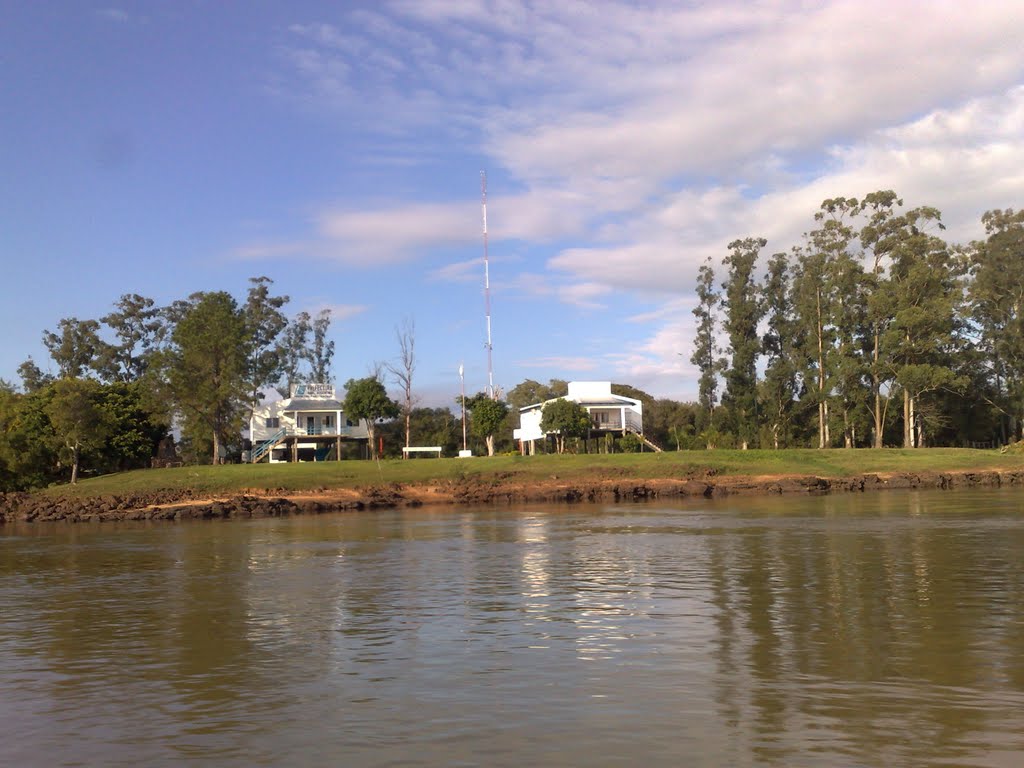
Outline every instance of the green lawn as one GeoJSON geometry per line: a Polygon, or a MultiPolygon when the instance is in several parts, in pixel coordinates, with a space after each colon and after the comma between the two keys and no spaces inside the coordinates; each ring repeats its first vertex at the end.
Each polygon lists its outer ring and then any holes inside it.
{"type": "Polygon", "coordinates": [[[188,488],[209,494],[237,494],[251,489],[282,492],[392,484],[428,484],[437,482],[507,480],[521,481],[557,479],[580,481],[605,479],[640,480],[683,477],[712,470],[717,475],[765,475],[798,474],[833,478],[869,473],[991,469],[1024,469],[1024,455],[987,450],[955,449],[801,450],[728,450],[602,455],[566,455],[478,457],[467,459],[420,458],[409,460],[324,462],[320,463],[205,466],[133,471],[84,480],[76,486],[65,485],[47,489],[44,493],[73,496],[114,495],[188,488]]]}

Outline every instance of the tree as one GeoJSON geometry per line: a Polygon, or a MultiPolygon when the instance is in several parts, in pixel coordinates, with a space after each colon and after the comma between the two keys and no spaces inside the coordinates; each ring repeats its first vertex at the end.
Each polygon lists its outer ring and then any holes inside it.
{"type": "Polygon", "coordinates": [[[531,379],[527,379],[509,390],[506,396],[506,401],[515,408],[520,408],[540,403],[547,400],[565,396],[568,391],[568,385],[565,380],[557,379],[551,379],[547,385],[543,384],[531,379]]]}
{"type": "Polygon", "coordinates": [[[439,445],[447,455],[454,455],[461,444],[461,421],[447,408],[417,408],[413,407],[410,416],[412,429],[424,445],[439,445]]]}
{"type": "Polygon", "coordinates": [[[1000,438],[1003,443],[1021,438],[1024,421],[1024,211],[996,209],[985,213],[982,218],[988,238],[972,245],[970,256],[971,283],[969,288],[970,316],[976,330],[978,344],[993,382],[994,396],[992,404],[1000,415],[1000,438]]]}
{"type": "Polygon", "coordinates": [[[655,400],[654,396],[631,385],[612,383],[611,390],[613,394],[633,399],[640,400],[645,406],[655,400]]]}
{"type": "Polygon", "coordinates": [[[735,422],[734,431],[745,450],[756,437],[758,429],[756,408],[757,404],[757,385],[756,364],[760,346],[758,325],[765,312],[753,274],[758,255],[767,242],[764,238],[747,238],[729,243],[730,254],[723,260],[728,268],[728,279],[721,285],[725,291],[724,305],[726,312],[725,329],[728,335],[731,363],[725,374],[726,384],[723,402],[728,403],[735,422]]]}
{"type": "Polygon", "coordinates": [[[265,276],[249,278],[250,286],[243,311],[248,341],[247,375],[248,379],[250,414],[262,399],[264,390],[279,378],[281,372],[283,351],[278,339],[287,326],[287,318],[280,310],[289,300],[289,296],[272,296],[269,291],[273,281],[265,276]]]}
{"type": "Polygon", "coordinates": [[[335,341],[326,339],[331,321],[331,309],[323,309],[312,322],[312,344],[307,351],[307,358],[311,371],[311,381],[319,383],[330,383],[333,378],[330,371],[335,349],[335,341]]]}
{"type": "Polygon", "coordinates": [[[921,422],[918,416],[920,398],[926,393],[942,388],[958,388],[961,383],[951,369],[951,350],[957,325],[958,308],[962,298],[960,271],[945,242],[928,231],[933,227],[943,228],[938,210],[928,207],[918,207],[900,217],[901,227],[892,251],[889,286],[893,316],[892,323],[883,335],[882,344],[903,393],[904,448],[919,447],[923,444],[921,422]]]}
{"type": "Polygon", "coordinates": [[[643,443],[637,435],[630,433],[622,436],[618,441],[618,448],[624,453],[636,453],[641,451],[643,443]]]}
{"type": "Polygon", "coordinates": [[[890,386],[892,369],[883,361],[881,344],[882,338],[892,319],[891,294],[885,272],[885,267],[897,242],[900,225],[896,210],[904,204],[892,190],[881,190],[866,195],[862,203],[862,211],[870,212],[867,223],[860,229],[859,238],[866,262],[870,262],[870,268],[865,275],[865,289],[868,297],[865,306],[867,319],[870,329],[870,352],[869,373],[870,377],[872,424],[872,445],[876,448],[882,448],[889,400],[887,395],[883,401],[882,389],[890,386]]]}
{"type": "Polygon", "coordinates": [[[412,384],[416,361],[415,354],[415,325],[413,320],[407,318],[401,327],[395,329],[400,351],[398,364],[388,364],[387,368],[403,391],[402,413],[404,417],[405,427],[405,447],[411,446],[411,415],[414,403],[412,384]]]}
{"type": "Polygon", "coordinates": [[[585,437],[591,428],[591,421],[590,416],[586,409],[580,404],[565,398],[560,398],[546,404],[543,408],[540,426],[545,433],[555,433],[559,453],[564,453],[565,437],[585,437]]]}
{"type": "Polygon", "coordinates": [[[103,355],[104,344],[98,336],[99,323],[94,320],[81,321],[73,317],[60,320],[58,326],[58,332],[44,331],[43,342],[57,366],[61,378],[78,378],[103,355]]]}
{"type": "Polygon", "coordinates": [[[761,292],[767,318],[767,329],[762,339],[762,352],[767,358],[764,379],[760,387],[760,399],[762,403],[762,412],[775,449],[788,443],[794,400],[798,391],[798,370],[794,350],[799,344],[797,326],[794,321],[789,286],[789,262],[785,253],[776,253],[770,259],[761,292]]]}
{"type": "Polygon", "coordinates": [[[491,398],[484,393],[479,393],[471,398],[467,398],[466,404],[471,414],[471,427],[474,434],[484,439],[489,457],[495,454],[495,435],[501,427],[509,413],[508,405],[503,401],[491,398]]]}
{"type": "Polygon", "coordinates": [[[853,448],[856,442],[858,417],[865,402],[864,383],[868,372],[863,354],[863,341],[868,335],[864,293],[866,286],[863,268],[851,252],[850,245],[856,233],[848,220],[862,209],[855,198],[835,198],[823,202],[819,217],[829,216],[832,227],[831,236],[833,250],[829,258],[827,275],[832,299],[831,321],[835,343],[832,358],[832,394],[842,418],[844,448],[853,448]]]}
{"type": "Polygon", "coordinates": [[[103,446],[113,432],[113,423],[108,414],[102,406],[100,384],[94,380],[66,378],[52,384],[52,398],[46,408],[46,412],[58,442],[71,464],[70,484],[76,484],[83,451],[98,450],[103,446]]]}
{"type": "Polygon", "coordinates": [[[306,312],[300,312],[284,330],[281,347],[280,366],[281,383],[276,387],[279,394],[284,398],[290,397],[295,385],[302,381],[301,365],[307,354],[309,339],[312,329],[310,315],[306,312]]]}
{"type": "Polygon", "coordinates": [[[698,322],[694,344],[695,348],[690,360],[701,371],[698,385],[699,403],[702,409],[701,419],[697,426],[701,432],[712,428],[717,397],[718,375],[724,368],[724,360],[720,358],[715,338],[717,322],[716,317],[716,308],[722,300],[714,288],[714,273],[709,256],[706,263],[699,268],[697,287],[698,304],[692,311],[698,322]]]}
{"type": "Polygon", "coordinates": [[[48,385],[30,393],[20,394],[0,389],[0,490],[12,491],[43,487],[57,479],[58,454],[53,437],[53,429],[46,410],[52,398],[52,388],[48,385]]]}
{"type": "Polygon", "coordinates": [[[347,417],[354,419],[365,419],[367,423],[371,457],[377,459],[378,449],[376,442],[376,425],[379,420],[395,418],[400,414],[400,407],[388,397],[384,386],[376,376],[364,377],[366,378],[348,380],[346,384],[346,395],[343,406],[347,417]]]}
{"type": "Polygon", "coordinates": [[[164,359],[167,390],[171,400],[184,421],[184,429],[192,435],[206,434],[212,437],[212,463],[221,462],[221,450],[230,436],[239,434],[249,398],[248,362],[250,358],[249,337],[244,314],[227,292],[195,293],[190,299],[171,335],[172,345],[164,359]]]}
{"type": "Polygon", "coordinates": [[[17,369],[18,374],[21,379],[23,391],[30,394],[38,391],[49,384],[53,381],[53,377],[41,370],[30,356],[17,369]]]}
{"type": "Polygon", "coordinates": [[[109,418],[110,432],[107,440],[98,452],[103,461],[103,469],[111,471],[120,471],[148,467],[161,439],[167,435],[170,428],[160,415],[154,412],[150,399],[150,392],[142,379],[131,382],[115,382],[102,386],[99,395],[100,403],[109,418]]]}
{"type": "Polygon", "coordinates": [[[684,403],[669,399],[654,399],[643,403],[643,424],[644,434],[654,443],[665,446],[674,445],[677,450],[699,448],[695,443],[697,433],[696,426],[700,408],[694,403],[684,403]]]}
{"type": "Polygon", "coordinates": [[[560,379],[551,379],[547,385],[543,384],[531,379],[527,379],[509,390],[505,398],[512,410],[513,415],[511,427],[516,428],[521,426],[519,419],[521,408],[540,403],[559,397],[564,397],[568,391],[568,382],[560,379]]]}
{"type": "Polygon", "coordinates": [[[113,331],[119,344],[103,344],[96,368],[105,381],[133,382],[141,379],[148,369],[151,356],[166,330],[160,309],[154,306],[154,300],[136,294],[123,294],[117,303],[114,311],[101,318],[101,322],[113,331]]]}
{"type": "Polygon", "coordinates": [[[282,380],[276,388],[282,397],[289,397],[295,384],[304,381],[319,383],[330,383],[333,379],[330,371],[336,344],[327,338],[331,320],[331,311],[325,308],[314,320],[307,312],[299,312],[292,322],[284,328],[280,348],[280,375],[282,380]],[[310,368],[308,374],[302,374],[303,362],[310,368]]]}

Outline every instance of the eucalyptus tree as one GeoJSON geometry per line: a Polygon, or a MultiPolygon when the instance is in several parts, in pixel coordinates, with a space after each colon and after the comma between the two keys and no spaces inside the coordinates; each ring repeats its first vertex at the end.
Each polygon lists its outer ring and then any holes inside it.
{"type": "Polygon", "coordinates": [[[996,209],[985,213],[982,218],[987,236],[984,241],[972,244],[970,269],[972,278],[969,290],[970,316],[978,331],[980,347],[985,354],[995,389],[995,405],[1001,416],[1001,437],[1004,442],[1022,438],[1021,429],[1024,424],[1024,210],[996,209]]]}
{"type": "Polygon", "coordinates": [[[295,385],[303,380],[303,375],[301,370],[312,331],[311,318],[307,312],[303,311],[297,314],[282,332],[282,338],[279,361],[280,365],[280,380],[276,388],[281,397],[285,398],[290,397],[295,385]]]}
{"type": "Polygon", "coordinates": [[[246,302],[242,309],[247,337],[247,373],[249,393],[250,413],[260,402],[264,390],[278,380],[280,376],[284,351],[280,339],[288,323],[287,318],[281,310],[289,300],[289,296],[274,296],[269,292],[273,282],[268,276],[251,277],[246,302]]]}
{"type": "Polygon", "coordinates": [[[766,316],[766,331],[762,338],[761,352],[766,358],[766,366],[763,381],[759,387],[762,417],[770,433],[773,447],[777,449],[789,442],[794,403],[799,387],[798,368],[795,351],[800,345],[799,326],[795,321],[790,290],[789,260],[785,253],[776,253],[770,258],[761,290],[766,316]]]}
{"type": "Polygon", "coordinates": [[[153,354],[166,331],[166,327],[161,310],[152,299],[136,294],[123,294],[115,305],[114,310],[101,318],[101,322],[113,331],[118,343],[103,345],[98,367],[101,376],[107,381],[130,382],[140,380],[147,372],[153,354]]]}
{"type": "Polygon", "coordinates": [[[697,322],[693,353],[690,360],[698,369],[700,373],[698,385],[698,400],[702,412],[698,427],[700,431],[713,431],[714,415],[717,401],[718,377],[725,364],[716,343],[716,331],[718,326],[717,309],[721,302],[721,297],[715,288],[715,278],[711,258],[709,257],[699,269],[696,290],[698,302],[693,312],[697,322]]]}
{"type": "Polygon", "coordinates": [[[283,328],[278,349],[279,359],[279,381],[276,388],[282,397],[289,397],[295,384],[305,381],[320,383],[330,383],[333,379],[331,368],[335,351],[335,342],[327,338],[331,322],[331,311],[325,308],[313,319],[308,312],[301,311],[283,328]]]}
{"type": "Polygon", "coordinates": [[[320,383],[330,383],[332,379],[331,369],[335,348],[335,342],[327,338],[331,322],[331,309],[324,309],[319,312],[312,322],[312,344],[307,347],[305,355],[310,367],[311,380],[320,383]]]}
{"type": "Polygon", "coordinates": [[[728,270],[727,279],[723,282],[725,319],[724,327],[729,339],[730,364],[725,373],[726,385],[722,403],[729,404],[735,433],[743,449],[748,448],[758,434],[756,362],[760,351],[758,325],[764,314],[764,306],[754,275],[757,258],[767,242],[764,238],[747,238],[730,242],[729,247],[730,253],[722,260],[728,270]]]}
{"type": "Polygon", "coordinates": [[[36,392],[46,386],[53,381],[53,376],[41,370],[30,356],[18,366],[17,372],[21,381],[22,390],[28,394],[36,392]]]}
{"type": "Polygon", "coordinates": [[[850,413],[856,401],[859,374],[858,347],[856,341],[859,267],[849,252],[854,233],[849,221],[859,210],[857,199],[838,197],[824,200],[815,216],[818,227],[805,235],[805,243],[798,251],[798,259],[794,274],[793,295],[795,314],[801,328],[802,343],[801,351],[807,362],[804,375],[809,397],[817,407],[818,448],[831,447],[831,404],[835,394],[843,417],[845,446],[852,445],[850,413]]]}
{"type": "Polygon", "coordinates": [[[893,378],[893,369],[882,356],[882,338],[892,321],[893,311],[891,292],[886,270],[902,231],[902,220],[897,211],[904,203],[892,190],[881,190],[867,194],[862,202],[862,211],[869,217],[858,234],[867,268],[864,279],[867,296],[865,305],[869,334],[869,371],[872,423],[872,446],[882,448],[888,410],[889,396],[883,397],[883,390],[890,391],[893,378]]]}
{"type": "Polygon", "coordinates": [[[903,394],[904,447],[919,447],[923,442],[920,400],[924,394],[941,388],[956,389],[962,383],[950,366],[963,290],[962,276],[947,244],[930,230],[943,227],[939,211],[931,207],[919,207],[900,216],[900,227],[892,252],[889,286],[891,296],[892,322],[881,341],[903,394]]]}
{"type": "Polygon", "coordinates": [[[830,227],[831,251],[828,267],[828,277],[833,298],[831,320],[834,327],[835,347],[833,357],[833,398],[842,416],[843,446],[851,449],[856,443],[856,425],[866,399],[865,382],[869,373],[864,352],[863,339],[868,335],[865,296],[867,288],[861,263],[853,254],[851,246],[856,234],[851,221],[860,211],[861,207],[856,198],[839,198],[825,200],[817,216],[818,220],[825,220],[825,229],[830,227]]]}
{"type": "Polygon", "coordinates": [[[94,320],[82,320],[72,317],[59,320],[57,332],[46,330],[43,334],[43,343],[58,368],[60,378],[77,378],[82,376],[86,370],[94,367],[97,361],[104,354],[104,343],[99,336],[99,323],[94,320]]]}
{"type": "Polygon", "coordinates": [[[831,370],[834,333],[830,322],[831,302],[831,293],[827,278],[827,255],[811,243],[806,243],[796,250],[797,262],[794,268],[792,293],[795,319],[800,328],[798,354],[805,361],[800,374],[805,386],[805,398],[817,408],[818,448],[828,448],[831,444],[829,425],[828,395],[831,387],[831,370]]]}

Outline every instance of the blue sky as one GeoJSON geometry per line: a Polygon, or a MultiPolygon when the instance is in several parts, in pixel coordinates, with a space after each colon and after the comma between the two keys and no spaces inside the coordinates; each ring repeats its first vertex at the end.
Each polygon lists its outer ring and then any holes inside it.
{"type": "Polygon", "coordinates": [[[40,336],[64,317],[100,318],[123,293],[142,293],[164,304],[199,290],[227,290],[242,299],[250,276],[268,275],[294,312],[332,307],[336,381],[342,382],[398,355],[395,328],[407,317],[416,322],[417,386],[424,404],[451,403],[463,361],[469,392],[487,385],[479,171],[487,171],[495,383],[507,389],[526,378],[598,379],[629,383],[660,396],[691,398],[697,387],[691,364],[693,288],[697,268],[707,256],[720,259],[732,238],[768,237],[767,255],[796,245],[822,199],[892,187],[911,205],[930,204],[942,210],[950,239],[965,242],[982,235],[979,218],[986,209],[1024,206],[1024,4],[1013,2],[684,3],[433,0],[364,3],[60,2],[0,4],[0,168],[0,243],[6,280],[2,281],[0,376],[12,381],[27,355],[48,367],[40,336]]]}

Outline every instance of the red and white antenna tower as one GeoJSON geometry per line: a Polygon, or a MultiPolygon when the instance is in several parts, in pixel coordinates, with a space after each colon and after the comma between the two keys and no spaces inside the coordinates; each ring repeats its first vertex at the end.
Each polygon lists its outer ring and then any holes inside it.
{"type": "Polygon", "coordinates": [[[488,380],[487,394],[490,399],[497,399],[493,381],[492,352],[491,322],[489,272],[488,236],[487,225],[487,195],[486,172],[481,170],[481,189],[483,236],[485,283],[484,287],[485,295],[486,330],[486,340],[488,380]]]}

